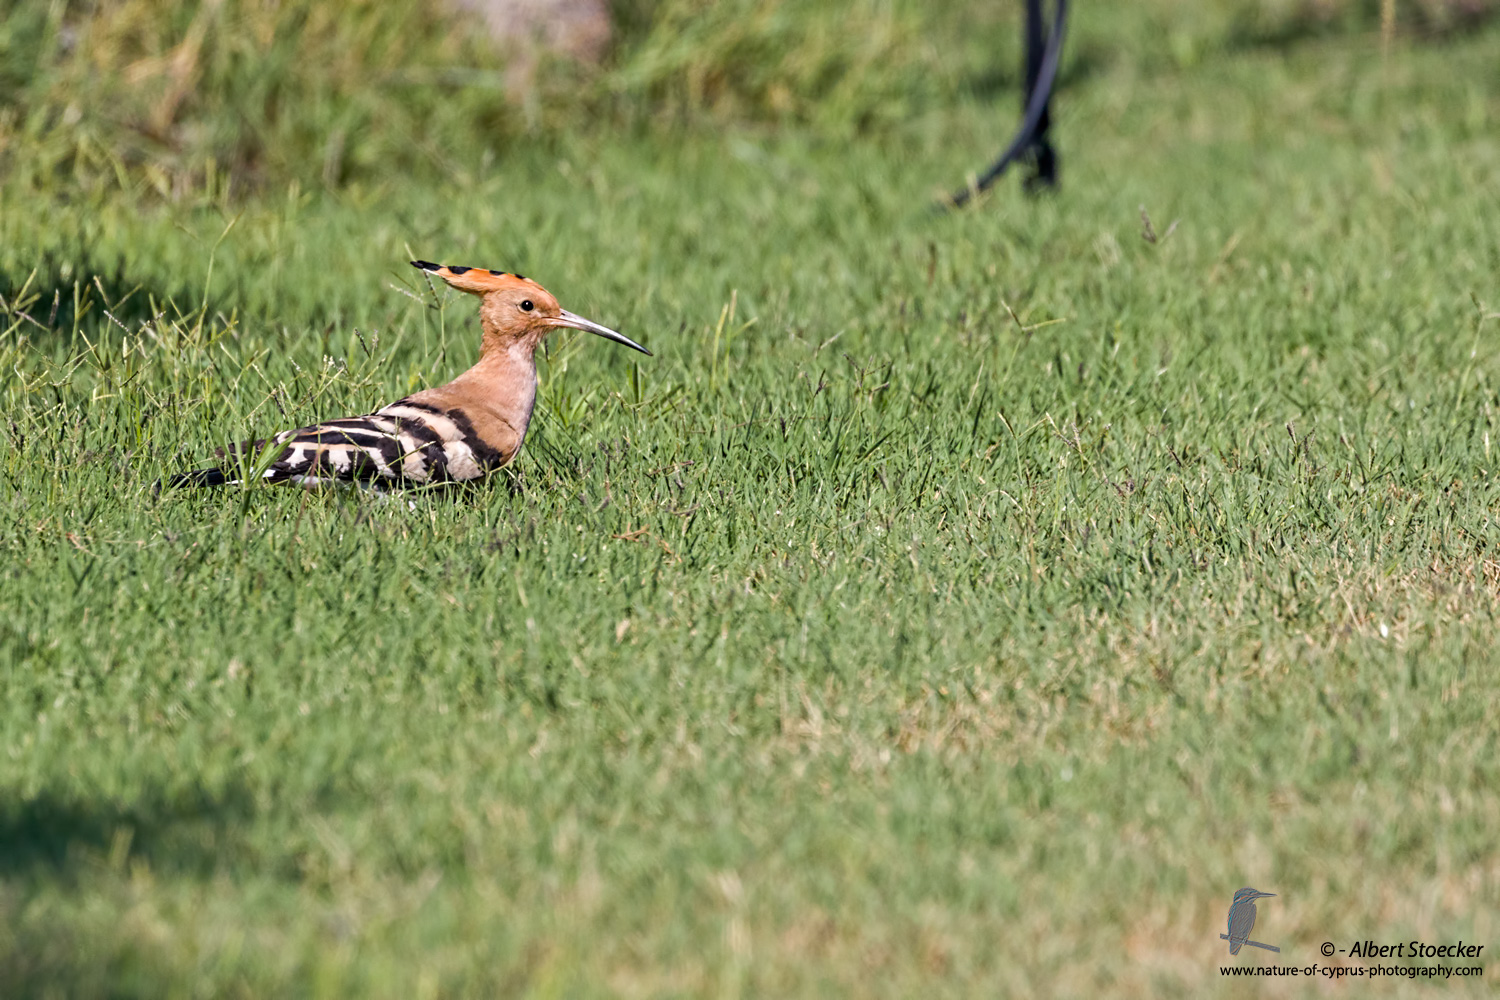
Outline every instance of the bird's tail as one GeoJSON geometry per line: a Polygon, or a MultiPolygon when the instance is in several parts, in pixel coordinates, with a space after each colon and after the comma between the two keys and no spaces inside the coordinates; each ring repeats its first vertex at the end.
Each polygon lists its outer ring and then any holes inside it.
{"type": "Polygon", "coordinates": [[[230,484],[235,481],[221,468],[211,467],[170,476],[158,481],[155,488],[158,493],[163,489],[214,487],[230,484]]]}
{"type": "Polygon", "coordinates": [[[283,436],[274,439],[258,439],[229,447],[216,449],[216,457],[228,463],[228,467],[208,467],[166,477],[155,484],[155,491],[159,493],[163,489],[215,487],[240,484],[238,463],[248,458],[253,461],[261,451],[274,442],[279,443],[283,436]]]}
{"type": "Polygon", "coordinates": [[[1229,949],[1231,955],[1238,955],[1244,943],[1243,940],[1232,940],[1229,949]]]}

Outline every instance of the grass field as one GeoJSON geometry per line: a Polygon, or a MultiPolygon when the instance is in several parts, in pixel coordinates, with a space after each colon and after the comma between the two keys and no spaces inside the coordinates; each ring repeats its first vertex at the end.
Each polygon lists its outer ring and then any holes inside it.
{"type": "Polygon", "coordinates": [[[616,74],[587,82],[609,98],[549,112],[490,151],[458,111],[442,111],[452,154],[333,172],[273,162],[230,183],[192,161],[94,170],[63,133],[12,126],[0,190],[0,994],[6,997],[913,996],[1481,995],[1500,973],[1500,525],[1500,25],[1383,39],[1368,17],[1281,33],[1225,2],[1080,12],[1056,111],[1064,186],[1054,198],[1023,199],[1013,178],[965,213],[933,213],[932,199],[984,164],[1016,120],[1014,15],[947,16],[921,48],[898,43],[916,7],[892,3],[892,48],[857,71],[913,74],[952,45],[945,75],[897,111],[874,115],[855,90],[795,81],[709,100],[656,34],[632,35],[616,74]],[[646,359],[592,338],[553,338],[531,438],[513,473],[487,486],[393,502],[362,494],[240,489],[155,496],[151,484],[236,439],[374,407],[466,368],[478,344],[472,299],[430,291],[409,258],[516,269],[656,352],[646,359]],[[1233,891],[1266,889],[1255,936],[1303,967],[1326,941],[1482,943],[1483,980],[1230,983],[1220,940],[1233,891]]]}

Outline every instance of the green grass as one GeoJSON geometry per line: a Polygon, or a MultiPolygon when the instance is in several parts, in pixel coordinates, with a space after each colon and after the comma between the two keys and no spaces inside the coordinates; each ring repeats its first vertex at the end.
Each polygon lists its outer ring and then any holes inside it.
{"type": "Polygon", "coordinates": [[[0,547],[0,994],[8,996],[1235,996],[1219,934],[1235,888],[1271,890],[1255,934],[1305,966],[1325,939],[1485,943],[1485,981],[1374,986],[1381,995],[1480,995],[1500,947],[1499,544],[1500,262],[1499,30],[1399,40],[1386,58],[1365,28],[1275,47],[1233,7],[1160,4],[1141,14],[1082,11],[1058,116],[1065,185],[1056,197],[1025,201],[1012,181],[962,215],[930,213],[931,199],[995,151],[1016,112],[1013,91],[983,86],[987,44],[1009,60],[1014,23],[988,20],[942,86],[893,119],[758,116],[747,99],[684,107],[646,87],[665,117],[594,109],[456,173],[439,166],[319,187],[294,176],[237,193],[209,185],[162,191],[129,171],[102,187],[22,170],[0,187],[0,547]],[[478,342],[472,299],[429,292],[408,256],[516,269],[657,352],[641,361],[594,338],[554,339],[533,432],[514,474],[482,488],[397,499],[260,489],[153,495],[152,483],[250,435],[372,408],[467,367],[478,342]]]}

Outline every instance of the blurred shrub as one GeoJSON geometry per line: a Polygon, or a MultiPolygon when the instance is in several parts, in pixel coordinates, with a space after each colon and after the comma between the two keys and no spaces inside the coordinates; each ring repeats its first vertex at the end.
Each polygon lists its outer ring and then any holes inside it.
{"type": "Polygon", "coordinates": [[[699,115],[759,120],[812,122],[839,131],[866,129],[902,119],[934,99],[951,92],[957,80],[952,57],[941,45],[959,34],[941,29],[989,21],[992,17],[974,11],[980,4],[931,5],[911,0],[846,0],[840,3],[813,3],[803,0],[638,0],[615,6],[630,45],[608,82],[611,93],[629,106],[669,118],[699,115]]]}
{"type": "Polygon", "coordinates": [[[1377,26],[1424,35],[1440,35],[1464,29],[1500,13],[1500,0],[1329,0],[1256,0],[1246,5],[1240,13],[1241,28],[1248,28],[1263,41],[1278,42],[1311,35],[1368,30],[1377,26]]]}
{"type": "Polygon", "coordinates": [[[362,176],[423,170],[455,149],[468,154],[497,151],[516,133],[515,114],[501,94],[500,62],[481,33],[470,33],[456,19],[434,16],[429,5],[361,0],[331,4],[308,0],[120,0],[92,3],[21,0],[0,15],[0,163],[23,182],[50,183],[61,177],[82,188],[112,184],[145,188],[170,197],[191,189],[299,180],[337,185],[362,176]]]}
{"type": "Polygon", "coordinates": [[[18,182],[53,189],[60,180],[81,190],[118,186],[171,198],[290,183],[336,187],[360,180],[439,175],[462,180],[501,153],[522,134],[645,118],[701,116],[810,121],[841,131],[897,120],[943,88],[945,60],[927,38],[922,5],[914,0],[850,0],[840,3],[779,0],[620,0],[616,14],[620,29],[610,68],[542,63],[532,94],[507,94],[506,62],[535,54],[502,51],[474,17],[447,5],[399,0],[116,0],[20,0],[0,10],[0,168],[18,182]]]}

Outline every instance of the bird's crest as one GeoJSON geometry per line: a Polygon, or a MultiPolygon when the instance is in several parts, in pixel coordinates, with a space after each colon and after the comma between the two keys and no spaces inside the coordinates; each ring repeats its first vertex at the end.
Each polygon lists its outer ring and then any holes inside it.
{"type": "Polygon", "coordinates": [[[410,262],[413,266],[442,278],[449,285],[457,289],[479,295],[512,287],[522,283],[531,284],[523,275],[475,267],[436,264],[428,261],[417,260],[410,262]]]}

